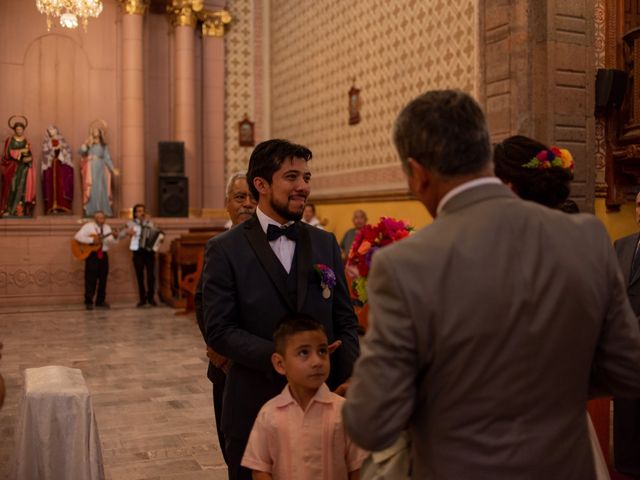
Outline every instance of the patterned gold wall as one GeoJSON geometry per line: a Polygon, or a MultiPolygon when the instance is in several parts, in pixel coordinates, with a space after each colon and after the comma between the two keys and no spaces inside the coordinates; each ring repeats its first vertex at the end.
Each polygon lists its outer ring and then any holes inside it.
{"type": "Polygon", "coordinates": [[[312,164],[314,197],[339,196],[403,190],[405,184],[390,139],[392,122],[403,105],[419,93],[433,88],[457,88],[473,92],[475,85],[476,2],[472,0],[449,2],[442,0],[272,0],[271,5],[271,132],[273,137],[283,137],[309,146],[315,152],[312,164]],[[355,86],[361,90],[361,124],[348,126],[348,92],[355,76],[355,86]]]}
{"type": "Polygon", "coordinates": [[[225,143],[226,177],[237,171],[246,170],[251,148],[247,147],[240,147],[238,143],[238,122],[242,120],[245,114],[253,118],[254,95],[253,42],[253,18],[253,0],[227,0],[227,7],[233,19],[225,35],[225,143]]]}

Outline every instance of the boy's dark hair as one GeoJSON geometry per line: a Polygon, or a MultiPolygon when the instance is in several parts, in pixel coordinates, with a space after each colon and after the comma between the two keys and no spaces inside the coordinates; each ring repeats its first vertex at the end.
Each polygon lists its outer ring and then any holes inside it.
{"type": "Polygon", "coordinates": [[[295,313],[291,314],[288,314],[281,319],[273,336],[275,345],[275,351],[280,354],[284,355],[288,338],[297,333],[309,331],[320,331],[326,333],[323,325],[311,316],[303,313],[295,313]]]}
{"type": "Polygon", "coordinates": [[[259,193],[253,183],[256,177],[264,178],[270,185],[272,183],[273,175],[281,166],[286,159],[301,158],[308,162],[312,157],[312,152],[306,147],[292,143],[286,140],[278,139],[272,139],[260,143],[255,148],[250,157],[247,175],[247,181],[249,189],[256,201],[259,201],[259,193]]]}

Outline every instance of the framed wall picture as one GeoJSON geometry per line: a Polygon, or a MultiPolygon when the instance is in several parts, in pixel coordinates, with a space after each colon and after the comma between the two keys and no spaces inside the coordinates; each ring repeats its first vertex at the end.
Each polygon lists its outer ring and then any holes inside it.
{"type": "Polygon", "coordinates": [[[360,97],[360,90],[355,87],[355,79],[354,83],[348,93],[349,99],[349,125],[354,125],[360,123],[361,120],[360,111],[361,102],[360,97]]]}
{"type": "Polygon", "coordinates": [[[250,121],[247,115],[245,115],[244,119],[238,123],[239,141],[239,146],[255,146],[254,137],[254,122],[250,121]]]}

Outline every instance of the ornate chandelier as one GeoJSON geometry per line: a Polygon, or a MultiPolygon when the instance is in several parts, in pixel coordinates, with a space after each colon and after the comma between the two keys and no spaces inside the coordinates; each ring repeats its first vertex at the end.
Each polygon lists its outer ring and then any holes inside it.
{"type": "Polygon", "coordinates": [[[81,22],[85,31],[90,17],[97,18],[103,10],[102,0],[36,0],[36,6],[40,13],[47,15],[47,29],[50,31],[54,18],[58,18],[61,26],[72,29],[77,27],[81,22]]]}

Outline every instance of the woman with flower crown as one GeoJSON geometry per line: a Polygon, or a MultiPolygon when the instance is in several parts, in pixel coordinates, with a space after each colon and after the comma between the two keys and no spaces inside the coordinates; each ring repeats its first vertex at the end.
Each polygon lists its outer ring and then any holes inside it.
{"type": "Polygon", "coordinates": [[[570,183],[573,178],[574,161],[569,150],[554,147],[549,148],[534,139],[519,135],[510,137],[494,146],[494,154],[495,174],[516,193],[519,197],[557,209],[568,209],[566,204],[570,191],[570,183]]]}
{"type": "MultiPolygon", "coordinates": [[[[574,162],[571,153],[567,150],[553,146],[549,148],[536,140],[519,135],[510,137],[494,146],[494,158],[495,174],[520,197],[555,209],[559,209],[571,213],[578,213],[577,205],[568,199],[570,192],[570,183],[573,178],[574,162]]],[[[590,436],[597,476],[597,480],[610,480],[609,472],[594,428],[589,415],[587,414],[590,436]]]]}

